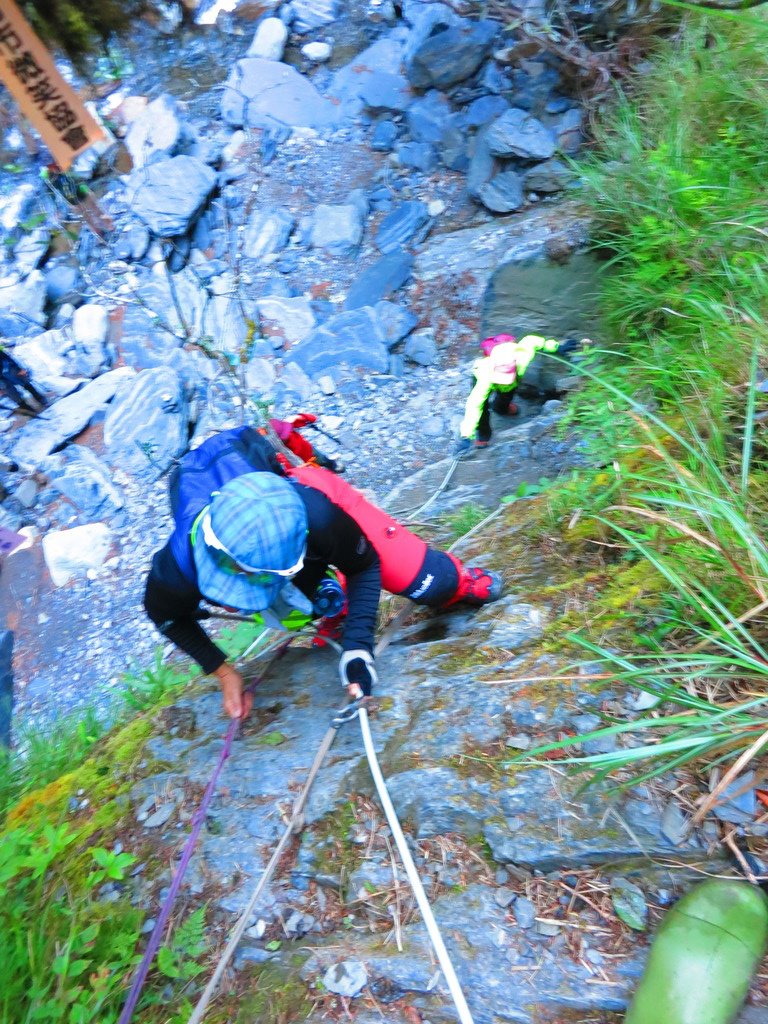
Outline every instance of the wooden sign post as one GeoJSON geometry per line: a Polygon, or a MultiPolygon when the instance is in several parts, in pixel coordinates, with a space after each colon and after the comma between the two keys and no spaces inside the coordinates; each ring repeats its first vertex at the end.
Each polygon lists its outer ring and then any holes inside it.
{"type": "Polygon", "coordinates": [[[88,111],[75,91],[64,79],[56,67],[53,58],[34,32],[13,0],[0,0],[0,78],[16,101],[22,113],[39,132],[61,170],[66,172],[78,155],[104,136],[103,130],[88,111]]]}

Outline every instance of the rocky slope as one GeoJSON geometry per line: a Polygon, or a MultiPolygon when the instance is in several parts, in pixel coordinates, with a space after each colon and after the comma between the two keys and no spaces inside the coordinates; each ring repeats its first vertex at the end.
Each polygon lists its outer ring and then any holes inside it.
{"type": "MultiPolygon", "coordinates": [[[[163,474],[178,455],[208,433],[256,414],[251,401],[268,400],[279,414],[312,408],[340,444],[318,437],[319,447],[338,448],[353,480],[382,499],[404,476],[443,455],[454,437],[481,324],[485,289],[498,266],[567,253],[585,240],[585,220],[574,203],[551,203],[568,176],[545,155],[578,147],[579,108],[562,92],[559,71],[544,60],[503,65],[490,57],[499,42],[498,23],[466,21],[444,6],[412,4],[401,21],[393,10],[292,4],[256,26],[232,14],[221,28],[195,29],[174,53],[139,25],[124,83],[101,98],[99,109],[125,143],[105,157],[85,203],[39,179],[16,153],[17,175],[5,175],[0,203],[7,240],[0,272],[2,341],[48,401],[47,411],[30,420],[13,413],[14,401],[5,401],[2,525],[33,530],[35,546],[8,561],[0,601],[5,620],[17,633],[17,716],[34,721],[93,703],[106,717],[125,670],[148,659],[157,638],[139,611],[144,566],[169,529],[163,474]],[[480,192],[495,176],[518,180],[513,218],[484,207],[480,192]],[[300,46],[320,35],[335,51],[330,67],[300,56],[300,46]],[[273,73],[266,113],[246,97],[273,73]],[[525,126],[511,124],[509,111],[528,111],[525,126]]],[[[558,280],[560,330],[588,332],[589,318],[558,280]]],[[[508,329],[544,329],[537,306],[514,318],[508,329]]],[[[550,460],[531,468],[535,479],[558,472],[550,460]]]]}
{"type": "MultiPolygon", "coordinates": [[[[100,103],[132,158],[91,181],[99,207],[70,204],[27,172],[4,180],[0,211],[9,241],[3,252],[0,334],[50,403],[44,414],[27,420],[6,405],[3,526],[32,528],[38,539],[3,565],[2,612],[17,638],[18,720],[41,723],[93,703],[108,719],[129,663],[146,664],[157,640],[139,610],[143,571],[169,527],[163,474],[190,443],[253,414],[252,398],[271,401],[279,413],[311,408],[340,443],[318,442],[347,463],[349,478],[405,514],[427,500],[443,480],[481,330],[592,332],[591,268],[561,261],[587,243],[588,223],[573,194],[558,200],[569,175],[560,158],[578,149],[580,113],[556,66],[543,55],[502,55],[498,24],[464,18],[440,3],[347,5],[294,0],[258,11],[277,17],[246,23],[241,4],[215,28],[195,30],[172,56],[159,56],[138,29],[132,73],[100,103]]],[[[646,925],[702,873],[720,869],[707,831],[682,838],[678,810],[659,787],[619,796],[577,788],[555,762],[535,768],[511,759],[545,738],[589,731],[605,712],[632,709],[631,695],[591,684],[589,665],[553,680],[578,658],[563,635],[592,612],[610,636],[635,583],[609,564],[585,574],[582,550],[553,532],[545,502],[513,502],[458,551],[504,574],[504,600],[476,612],[412,613],[380,656],[379,710],[372,724],[381,761],[477,1024],[615,1020],[643,964],[646,925]],[[615,916],[622,892],[637,916],[634,931],[615,916]]],[[[343,728],[314,790],[304,828],[247,933],[219,1012],[222,1019],[447,1021],[456,1019],[390,847],[353,723],[343,728]]],[[[65,819],[87,839],[135,853],[139,860],[129,882],[104,886],[103,900],[131,899],[152,920],[222,738],[219,697],[199,683],[173,704],[126,727],[80,769],[23,803],[13,821],[47,812],[65,819]]],[[[333,654],[296,645],[257,690],[255,709],[226,769],[183,892],[186,908],[206,902],[209,948],[215,949],[268,857],[340,695],[333,654]]],[[[560,431],[562,370],[542,366],[517,424],[498,423],[493,447],[462,464],[429,510],[430,529],[470,503],[490,511],[522,486],[566,473],[584,457],[577,440],[560,431]]]]}

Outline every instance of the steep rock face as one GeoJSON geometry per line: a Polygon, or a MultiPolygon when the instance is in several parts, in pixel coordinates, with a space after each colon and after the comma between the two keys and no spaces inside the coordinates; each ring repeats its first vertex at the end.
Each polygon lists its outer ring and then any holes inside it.
{"type": "MultiPolygon", "coordinates": [[[[455,546],[458,557],[502,572],[507,590],[500,601],[479,609],[457,607],[444,613],[412,608],[398,619],[378,655],[378,708],[370,719],[377,755],[476,1023],[558,1024],[566,1017],[621,1012],[642,968],[646,942],[614,919],[607,894],[614,876],[630,875],[653,909],[699,877],[684,868],[719,870],[696,833],[674,842],[665,835],[657,793],[650,789],[622,795],[594,788],[581,793],[555,762],[543,767],[512,759],[523,750],[565,733],[578,733],[604,710],[630,706],[618,688],[595,690],[573,673],[574,651],[562,648],[569,589],[584,585],[565,560],[552,558],[541,530],[544,505],[522,502],[501,509],[477,536],[455,546]]],[[[376,799],[355,720],[340,729],[312,790],[300,836],[266,890],[237,955],[238,970],[275,971],[317,995],[322,978],[355,990],[351,1019],[369,1024],[374,1006],[384,1004],[394,1024],[411,1024],[414,1012],[442,1024],[455,1017],[399,867],[393,876],[392,843],[376,799]]],[[[182,890],[191,905],[206,899],[209,925],[219,935],[243,909],[285,827],[285,809],[301,788],[332,718],[345,698],[339,686],[336,655],[299,639],[257,684],[253,709],[226,764],[182,890]]],[[[127,761],[90,763],[57,786],[58,814],[86,835],[94,801],[102,802],[100,844],[119,842],[142,861],[122,893],[153,918],[200,795],[222,750],[221,697],[212,686],[191,687],[170,706],[125,730],[143,735],[127,761]]],[[[435,511],[447,512],[458,498],[491,507],[521,479],[535,480],[547,456],[566,466],[557,432],[557,402],[542,417],[498,433],[487,460],[468,467],[450,496],[438,495],[435,511]]],[[[390,504],[412,503],[435,487],[425,478],[390,496],[390,504]]],[[[262,675],[270,654],[266,650],[243,666],[249,679],[262,675]]],[[[305,1018],[320,1024],[325,1009],[305,1018]]],[[[103,756],[121,744],[119,733],[103,756]]],[[[447,462],[431,468],[443,477],[447,462]]]]}
{"type": "MultiPolygon", "coordinates": [[[[121,302],[116,356],[142,373],[117,369],[130,380],[107,412],[103,438],[134,517],[140,500],[152,514],[113,535],[122,546],[113,589],[136,589],[126,619],[140,619],[138,581],[147,567],[146,532],[168,528],[165,489],[156,478],[194,437],[236,422],[239,409],[212,361],[193,348],[201,340],[239,364],[257,325],[263,331],[244,370],[247,387],[296,409],[323,395],[356,393],[357,378],[339,366],[370,369],[358,405],[324,406],[349,429],[356,482],[394,451],[399,475],[415,467],[413,439],[435,438],[423,468],[389,496],[389,507],[413,509],[435,494],[452,461],[444,460],[466,392],[464,376],[449,393],[421,372],[433,362],[444,381],[477,354],[477,330],[575,330],[573,293],[558,284],[533,310],[520,286],[526,268],[508,286],[504,269],[584,244],[588,225],[577,204],[548,205],[525,193],[556,193],[569,178],[553,151],[574,152],[581,143],[581,117],[551,69],[511,70],[488,59],[498,27],[461,18],[444,5],[405,0],[402,23],[353,56],[345,68],[310,76],[256,48],[228,56],[221,108],[224,124],[258,130],[198,138],[163,101],[133,133],[138,166],[111,209],[119,221],[118,276],[97,276],[102,294],[121,302]],[[422,367],[401,381],[402,355],[390,352],[419,321],[433,325],[412,335],[404,354],[422,367]],[[240,229],[244,261],[241,292],[229,261],[240,229]],[[520,218],[489,219],[464,193],[498,213],[527,205],[520,218]],[[494,277],[481,324],[477,318],[491,273],[494,277]],[[515,299],[510,309],[498,297],[505,287],[515,299]],[[352,198],[364,189],[365,215],[352,198]]],[[[575,656],[562,648],[564,602],[584,598],[525,505],[515,504],[458,553],[504,574],[505,599],[480,611],[413,612],[378,659],[381,679],[373,731],[381,763],[477,1023],[581,1020],[623,1009],[644,946],[613,918],[604,897],[616,860],[659,905],[691,877],[651,866],[647,858],[704,859],[696,834],[672,847],[652,789],[617,799],[598,789],[580,793],[557,765],[510,763],[516,754],[623,705],[624,695],[554,678],[575,656]]],[[[381,1004],[393,1024],[456,1019],[400,874],[394,866],[354,721],[343,728],[313,790],[303,832],[266,893],[237,960],[293,973],[305,944],[316,950],[303,972],[314,996],[330,978],[360,1024],[381,1020],[381,1004]]],[[[341,700],[335,656],[298,644],[258,687],[255,706],[224,773],[184,887],[189,903],[208,902],[212,938],[242,909],[283,829],[283,817],[341,700]]],[[[200,794],[221,751],[220,696],[203,686],[119,733],[123,757],[109,741],[83,769],[50,787],[56,817],[106,845],[124,845],[142,859],[122,893],[153,916],[200,794]]],[[[557,401],[506,430],[495,423],[493,448],[460,465],[431,512],[449,518],[470,503],[486,508],[584,461],[575,440],[559,436],[557,401]]],[[[47,238],[45,228],[16,244],[13,256],[22,280],[5,282],[15,313],[0,312],[3,333],[35,336],[18,344],[54,394],[68,394],[78,383],[59,329],[40,339],[46,302],[82,301],[76,267],[36,266],[47,238]]],[[[51,420],[41,418],[12,440],[39,447],[53,488],[92,516],[113,516],[124,504],[105,467],[87,448],[49,457],[51,420]]],[[[94,618],[88,652],[121,645],[120,667],[155,643],[109,613],[94,618]]],[[[337,11],[333,0],[292,0],[295,31],[326,25],[337,11]]],[[[54,665],[26,686],[27,703],[54,693],[58,711],[73,686],[54,665]]],[[[78,426],[88,394],[105,403],[106,375],[59,404],[78,413],[59,425],[61,442],[78,426]]],[[[58,614],[51,644],[83,647],[83,631],[58,634],[86,614],[58,614]]],[[[78,613],[108,587],[85,576],[78,613]]],[[[248,0],[232,15],[258,17],[275,5],[248,0]]],[[[252,1020],[305,1019],[283,1011],[252,1013],[252,1020]]],[[[30,214],[23,192],[7,227],[30,214]]],[[[3,575],[17,578],[35,551],[3,575]]],[[[327,1005],[312,1020],[330,1019],[327,1005]]]]}
{"type": "MultiPolygon", "coordinates": [[[[620,796],[593,789],[584,794],[560,770],[509,762],[520,750],[567,731],[578,731],[586,716],[623,695],[555,678],[572,657],[546,651],[558,634],[556,587],[562,578],[529,538],[531,508],[514,505],[488,525],[482,536],[456,548],[461,558],[502,572],[508,593],[495,605],[437,613],[413,609],[378,656],[380,705],[371,725],[381,765],[477,1023],[558,1021],[565,1012],[621,1011],[642,965],[644,946],[625,929],[619,958],[604,959],[611,931],[587,902],[565,912],[574,884],[597,884],[629,869],[651,902],[664,887],[685,888],[695,876],[659,870],[651,859],[700,862],[707,854],[695,833],[675,847],[662,833],[654,792],[620,796]],[[573,927],[585,937],[577,955],[565,941],[573,927]]],[[[436,1021],[451,1021],[450,997],[435,972],[422,925],[410,915],[411,899],[402,881],[393,882],[392,862],[356,722],[342,726],[312,790],[297,848],[267,889],[238,955],[238,965],[269,962],[288,970],[294,943],[270,949],[265,934],[281,919],[290,937],[315,949],[301,971],[310,987],[341,961],[362,986],[354,1018],[364,1022],[372,998],[397,1003],[391,1020],[407,1024],[409,1005],[436,1021]],[[386,942],[391,901],[398,891],[400,950],[386,942]],[[337,931],[340,914],[352,930],[337,931]]],[[[300,789],[335,710],[343,701],[333,652],[313,650],[299,641],[256,688],[254,708],[224,773],[184,887],[191,899],[214,893],[213,915],[241,913],[284,827],[277,809],[300,789]]],[[[127,818],[157,845],[164,863],[179,841],[178,825],[190,819],[188,794],[204,787],[221,746],[220,695],[208,689],[187,695],[168,711],[145,748],[144,763],[155,766],[131,788],[127,818]]],[[[140,876],[133,899],[152,913],[161,880],[140,876]]],[[[509,461],[524,441],[519,427],[497,438],[509,461]]],[[[486,466],[486,484],[468,488],[476,500],[490,501],[498,482],[486,466]]]]}

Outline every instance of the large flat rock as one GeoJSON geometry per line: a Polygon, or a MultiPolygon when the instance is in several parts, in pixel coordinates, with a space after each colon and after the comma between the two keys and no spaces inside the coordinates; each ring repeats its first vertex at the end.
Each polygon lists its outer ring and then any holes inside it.
{"type": "Polygon", "coordinates": [[[279,126],[327,129],[335,126],[339,119],[338,107],[321,95],[310,81],[289,65],[257,57],[246,57],[236,63],[226,83],[221,105],[222,116],[226,123],[234,127],[257,127],[266,128],[279,126]]]}
{"type": "Polygon", "coordinates": [[[453,274],[467,272],[480,276],[488,274],[504,263],[546,256],[548,243],[559,241],[576,246],[586,241],[589,223],[586,211],[576,203],[564,203],[559,206],[556,214],[547,209],[533,210],[511,218],[501,217],[491,223],[440,235],[433,235],[416,256],[414,271],[416,277],[425,281],[432,281],[453,274]]]}
{"type": "Polygon", "coordinates": [[[37,465],[48,455],[83,430],[98,411],[103,410],[119,389],[128,383],[135,375],[133,369],[122,367],[106,373],[85,385],[82,389],[59,400],[37,417],[29,422],[17,432],[13,451],[15,459],[21,463],[37,465]]]}
{"type": "MultiPolygon", "coordinates": [[[[493,889],[476,883],[463,892],[443,895],[434,902],[435,917],[475,1024],[528,1024],[569,1020],[582,1021],[602,1019],[594,1014],[623,1011],[642,969],[645,952],[641,950],[599,975],[561,950],[552,956],[544,945],[534,946],[510,914],[494,903],[493,889]]],[[[354,942],[317,949],[301,971],[305,978],[314,980],[333,964],[345,960],[364,961],[372,991],[387,994],[387,1003],[401,997],[421,1015],[421,1019],[444,1023],[456,1019],[453,1002],[441,972],[436,967],[424,924],[419,920],[403,929],[403,950],[384,945],[377,936],[356,936],[354,942]]],[[[415,1016],[397,1009],[392,1024],[404,1024],[415,1016]]],[[[315,1024],[321,1019],[319,1013],[308,1018],[315,1024]]]]}

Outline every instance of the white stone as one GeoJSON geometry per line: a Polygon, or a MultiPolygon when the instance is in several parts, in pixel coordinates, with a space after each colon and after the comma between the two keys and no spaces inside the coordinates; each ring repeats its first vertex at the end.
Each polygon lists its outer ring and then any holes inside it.
{"type": "Polygon", "coordinates": [[[84,382],[82,377],[75,378],[66,375],[74,369],[64,353],[67,347],[67,339],[63,332],[53,330],[29,339],[19,339],[13,348],[14,359],[27,370],[38,389],[60,396],[68,395],[84,382]]]}
{"type": "Polygon", "coordinates": [[[0,302],[4,308],[27,317],[36,323],[43,324],[45,320],[43,310],[46,299],[46,284],[45,277],[39,269],[35,269],[21,281],[11,275],[0,279],[0,302]]]}
{"type": "Polygon", "coordinates": [[[428,202],[428,212],[431,217],[435,217],[443,213],[446,209],[446,205],[444,201],[440,199],[436,199],[428,202]]]}
{"type": "Polygon", "coordinates": [[[323,977],[323,985],[330,992],[350,998],[357,996],[366,985],[368,976],[364,965],[358,961],[346,960],[335,964],[328,968],[323,977]]]}
{"type": "Polygon", "coordinates": [[[288,30],[286,26],[279,18],[269,17],[260,22],[246,56],[251,57],[257,57],[269,60],[280,61],[283,55],[288,35],[288,30]]]}
{"type": "Polygon", "coordinates": [[[328,43],[318,41],[314,41],[301,46],[301,54],[307,59],[316,63],[323,63],[329,60],[332,54],[332,46],[328,43]]]}
{"type": "Polygon", "coordinates": [[[27,214],[35,199],[35,185],[29,182],[24,182],[8,193],[0,198],[0,226],[6,234],[12,232],[27,214]]]}
{"type": "Polygon", "coordinates": [[[106,360],[105,345],[108,333],[108,315],[105,308],[89,302],[76,309],[72,319],[73,338],[78,349],[77,368],[80,372],[96,377],[106,360]]]}
{"type": "Polygon", "coordinates": [[[134,169],[143,168],[155,154],[174,155],[186,133],[180,117],[178,102],[171,95],[163,94],[151,102],[132,122],[125,137],[125,144],[131,156],[134,169]]]}
{"type": "Polygon", "coordinates": [[[280,296],[267,296],[257,300],[256,304],[259,312],[263,332],[273,338],[277,337],[288,343],[298,342],[307,337],[315,325],[316,320],[309,301],[301,296],[288,298],[280,296]]]}
{"type": "Polygon", "coordinates": [[[315,210],[312,222],[310,244],[315,248],[321,248],[338,255],[348,253],[359,245],[363,235],[364,217],[359,207],[353,203],[336,205],[319,204],[315,210]]]}
{"type": "Polygon", "coordinates": [[[89,348],[103,345],[106,340],[108,328],[108,316],[105,308],[88,302],[75,310],[72,323],[74,338],[77,343],[89,348]]]}
{"type": "Polygon", "coordinates": [[[229,140],[224,147],[222,151],[222,160],[225,165],[235,159],[246,141],[246,134],[241,128],[233,132],[229,140]]]}
{"type": "Polygon", "coordinates": [[[112,533],[104,523],[92,523],[66,530],[52,532],[45,535],[42,542],[45,561],[55,587],[62,587],[78,576],[86,575],[91,570],[99,568],[106,559],[113,541],[112,533]]]}
{"type": "Polygon", "coordinates": [[[25,508],[31,508],[34,504],[37,497],[37,486],[35,482],[32,478],[28,477],[17,487],[14,496],[25,508]]]}

